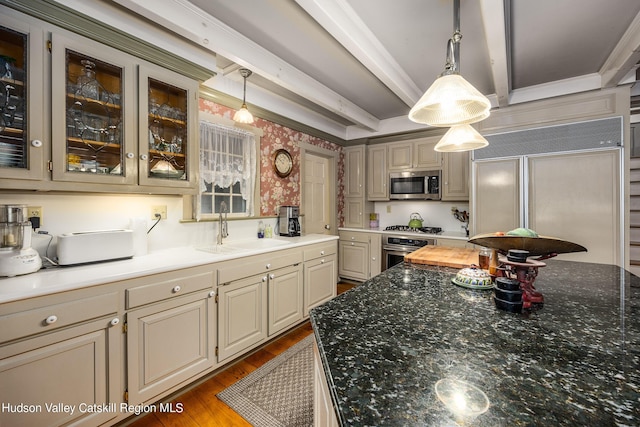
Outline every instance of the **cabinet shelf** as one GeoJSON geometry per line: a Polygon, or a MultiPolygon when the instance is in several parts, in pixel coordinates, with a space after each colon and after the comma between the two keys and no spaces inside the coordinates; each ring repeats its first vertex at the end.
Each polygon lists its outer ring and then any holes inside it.
{"type": "Polygon", "coordinates": [[[85,96],[77,96],[73,93],[67,93],[67,101],[68,105],[72,105],[74,102],[84,100],[87,104],[85,105],[104,108],[114,110],[120,110],[122,105],[102,101],[94,99],[83,97],[85,96]]]}
{"type": "Polygon", "coordinates": [[[149,152],[152,156],[155,155],[159,155],[163,157],[164,158],[168,158],[172,157],[177,158],[185,158],[185,154],[181,153],[178,153],[163,151],[152,149],[150,149],[149,152]]]}
{"type": "Polygon", "coordinates": [[[151,119],[160,120],[164,122],[168,122],[178,126],[178,125],[183,127],[187,125],[185,120],[168,117],[151,113],[149,115],[150,120],[151,119]]]}
{"type": "Polygon", "coordinates": [[[89,144],[93,146],[100,147],[104,147],[110,149],[120,150],[121,146],[119,143],[104,142],[91,140],[84,140],[80,138],[74,137],[68,137],[67,139],[68,143],[77,146],[81,146],[83,147],[89,144]]]}
{"type": "Polygon", "coordinates": [[[21,80],[9,79],[10,78],[1,77],[0,80],[0,82],[5,83],[16,86],[24,87],[25,83],[21,80]]]}

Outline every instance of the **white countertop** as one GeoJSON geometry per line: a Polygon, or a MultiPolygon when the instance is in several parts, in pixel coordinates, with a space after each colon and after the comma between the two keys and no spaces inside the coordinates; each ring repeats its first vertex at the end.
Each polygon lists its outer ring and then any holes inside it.
{"type": "MultiPolygon", "coordinates": [[[[297,237],[274,237],[273,240],[279,240],[287,243],[269,248],[246,249],[240,252],[225,254],[211,253],[191,247],[174,248],[150,253],[143,256],[137,256],[130,259],[75,266],[57,267],[46,268],[34,273],[8,278],[0,278],[0,304],[18,300],[51,294],[86,287],[185,268],[215,263],[226,260],[329,241],[338,239],[339,236],[314,234],[297,237]]],[[[222,246],[232,246],[239,243],[247,243],[247,241],[239,241],[225,240],[222,246]]]]}
{"type": "Polygon", "coordinates": [[[416,233],[412,232],[402,231],[393,230],[387,231],[383,229],[361,228],[339,228],[340,231],[370,232],[372,233],[400,235],[415,235],[437,239],[449,239],[462,240],[466,241],[470,238],[463,232],[458,232],[444,231],[438,234],[422,233],[416,233]]]}

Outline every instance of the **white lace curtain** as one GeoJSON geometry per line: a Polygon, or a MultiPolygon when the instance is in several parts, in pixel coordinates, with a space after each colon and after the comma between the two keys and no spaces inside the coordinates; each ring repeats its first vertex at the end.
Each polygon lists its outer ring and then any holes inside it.
{"type": "Polygon", "coordinates": [[[200,125],[200,192],[206,191],[205,184],[212,184],[222,187],[229,187],[239,182],[242,197],[247,201],[247,213],[252,212],[253,196],[255,187],[256,165],[256,148],[255,137],[252,133],[239,129],[226,127],[201,120],[200,125]]]}

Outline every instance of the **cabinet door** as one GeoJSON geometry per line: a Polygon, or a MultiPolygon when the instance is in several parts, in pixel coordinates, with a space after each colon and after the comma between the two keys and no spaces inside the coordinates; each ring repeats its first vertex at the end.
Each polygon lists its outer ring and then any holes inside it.
{"type": "Polygon", "coordinates": [[[317,343],[314,342],[313,348],[314,360],[314,403],[313,407],[314,421],[313,426],[332,427],[336,427],[339,425],[331,397],[324,370],[318,348],[317,343]]]}
{"type": "Polygon", "coordinates": [[[109,404],[118,405],[122,398],[122,388],[119,380],[121,369],[121,353],[120,338],[122,334],[120,324],[116,327],[110,324],[111,318],[105,318],[82,325],[40,336],[0,348],[0,400],[5,405],[34,405],[35,411],[28,413],[16,411],[0,410],[0,426],[40,426],[65,425],[92,426],[101,425],[119,414],[113,411],[97,413],[79,410],[81,404],[91,407],[102,407],[109,404]],[[63,404],[75,407],[75,413],[56,411],[46,404],[63,404]]]}
{"type": "Polygon", "coordinates": [[[334,254],[324,257],[305,262],[304,285],[304,316],[307,317],[310,309],[323,303],[335,297],[337,292],[336,273],[336,258],[334,254]]]}
{"type": "Polygon", "coordinates": [[[388,170],[394,170],[411,168],[413,164],[413,142],[404,142],[402,143],[392,143],[388,145],[388,170]]]}
{"type": "Polygon", "coordinates": [[[446,153],[444,157],[444,162],[442,178],[442,201],[468,201],[469,197],[469,152],[455,152],[453,153],[446,153]]]}
{"type": "Polygon", "coordinates": [[[362,228],[364,225],[364,202],[363,198],[346,198],[344,208],[344,227],[351,228],[362,228]]]}
{"type": "Polygon", "coordinates": [[[370,233],[370,249],[369,253],[370,257],[370,270],[369,268],[370,276],[368,277],[373,277],[381,273],[382,261],[382,238],[381,234],[377,233],[370,233]]]}
{"type": "Polygon", "coordinates": [[[198,160],[198,148],[197,101],[198,87],[197,82],[169,71],[156,67],[139,65],[139,74],[139,184],[144,185],[184,188],[194,187],[198,160]]]}
{"type": "Polygon", "coordinates": [[[129,404],[139,404],[190,378],[194,375],[214,365],[215,353],[215,317],[213,293],[198,293],[127,312],[127,347],[129,404]]]}
{"type": "Polygon", "coordinates": [[[528,157],[528,226],[543,235],[552,236],[580,244],[587,248],[588,252],[560,255],[558,259],[619,265],[620,260],[620,150],[608,150],[595,152],[528,157]]]}
{"type": "Polygon", "coordinates": [[[134,91],[135,73],[135,63],[133,57],[82,37],[67,38],[58,34],[52,34],[52,145],[53,179],[59,181],[111,184],[136,184],[135,161],[135,142],[136,119],[135,115],[136,95],[134,91]]]}
{"type": "Polygon", "coordinates": [[[365,146],[357,146],[344,149],[345,155],[345,180],[344,184],[345,188],[345,197],[364,197],[365,157],[365,146]]]}
{"type": "Polygon", "coordinates": [[[40,180],[44,177],[44,144],[46,140],[44,124],[44,79],[41,71],[44,67],[43,57],[44,51],[44,32],[40,29],[4,15],[0,16],[0,54],[4,59],[0,60],[0,110],[0,178],[40,180]]]}
{"type": "Polygon", "coordinates": [[[505,232],[521,226],[522,221],[521,212],[521,197],[520,158],[489,161],[475,161],[474,166],[475,192],[473,200],[473,214],[471,218],[474,222],[474,234],[481,234],[499,231],[505,232]]]}
{"type": "Polygon", "coordinates": [[[386,145],[378,145],[376,146],[368,147],[367,176],[367,199],[371,201],[376,200],[389,200],[388,189],[388,183],[389,177],[387,167],[387,149],[386,145]]]}
{"type": "Polygon", "coordinates": [[[268,285],[268,303],[269,307],[268,314],[268,335],[271,336],[301,320],[303,315],[303,293],[302,264],[297,265],[275,271],[269,274],[268,285]]]}
{"type": "Polygon", "coordinates": [[[339,245],[339,275],[343,277],[363,281],[369,279],[369,243],[353,242],[343,242],[341,241],[339,245]]]}
{"type": "Polygon", "coordinates": [[[234,281],[219,287],[218,318],[218,361],[220,362],[249,348],[263,341],[267,336],[267,274],[234,281]]]}
{"type": "Polygon", "coordinates": [[[425,169],[429,168],[438,169],[442,168],[442,157],[441,153],[434,150],[435,146],[441,137],[430,137],[415,142],[414,151],[414,158],[413,167],[418,168],[425,169]]]}

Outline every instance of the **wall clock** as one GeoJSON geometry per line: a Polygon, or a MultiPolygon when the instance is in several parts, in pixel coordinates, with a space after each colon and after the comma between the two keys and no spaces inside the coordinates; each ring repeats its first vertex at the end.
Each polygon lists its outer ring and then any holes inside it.
{"type": "Polygon", "coordinates": [[[292,158],[290,154],[287,150],[283,149],[279,149],[275,151],[273,159],[273,166],[276,173],[279,177],[283,178],[289,176],[293,168],[293,163],[292,158]]]}

